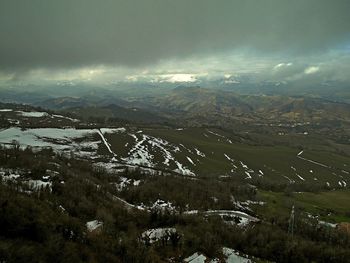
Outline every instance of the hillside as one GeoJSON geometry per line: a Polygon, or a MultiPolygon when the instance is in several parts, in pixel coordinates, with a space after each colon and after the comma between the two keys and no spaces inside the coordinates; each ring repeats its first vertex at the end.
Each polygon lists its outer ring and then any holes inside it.
{"type": "MultiPolygon", "coordinates": [[[[290,258],[290,249],[294,251],[293,261],[331,258],[336,245],[338,253],[337,260],[346,262],[349,238],[338,228],[350,220],[347,209],[350,181],[350,157],[346,142],[332,141],[332,136],[323,137],[316,126],[307,123],[294,126],[295,122],[281,122],[289,125],[242,125],[230,130],[211,126],[180,126],[176,118],[167,119],[168,124],[161,124],[157,116],[111,105],[97,108],[77,107],[73,110],[56,112],[24,105],[1,104],[0,156],[1,160],[0,175],[2,214],[1,223],[6,227],[1,231],[0,258],[21,260],[31,258],[45,262],[60,245],[62,251],[56,255],[58,262],[72,253],[76,262],[87,260],[133,262],[166,262],[171,258],[176,262],[194,262],[190,260],[216,259],[225,262],[238,258],[246,262],[284,261],[290,258]],[[297,213],[294,241],[289,241],[288,220],[293,204],[297,213]],[[141,118],[131,123],[130,115],[141,118]],[[309,247],[318,252],[317,256],[309,252],[309,247]],[[327,232],[334,236],[330,242],[327,232]],[[96,118],[91,123],[88,116],[96,118]]],[[[243,111],[254,111],[253,99],[245,97],[246,103],[236,102],[244,98],[227,98],[227,105],[234,103],[243,111]]],[[[304,109],[304,102],[293,101],[294,107],[280,107],[287,111],[304,109]]],[[[217,96],[204,91],[204,99],[217,96]]],[[[191,113],[197,108],[192,104],[187,109],[191,113]]],[[[191,100],[180,102],[182,107],[191,100]]]]}
{"type": "Polygon", "coordinates": [[[241,95],[228,91],[224,91],[194,87],[181,87],[174,89],[168,96],[157,98],[152,101],[153,105],[162,109],[177,111],[184,113],[189,117],[198,116],[211,116],[235,119],[239,118],[251,120],[260,119],[276,119],[294,121],[329,120],[349,120],[350,116],[350,104],[309,97],[268,96],[246,95],[241,95]]]}

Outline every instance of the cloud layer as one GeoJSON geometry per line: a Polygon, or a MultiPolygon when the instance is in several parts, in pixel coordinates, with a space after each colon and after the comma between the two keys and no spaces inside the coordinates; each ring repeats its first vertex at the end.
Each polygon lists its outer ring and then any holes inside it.
{"type": "MultiPolygon", "coordinates": [[[[350,0],[292,0],[266,0],[262,1],[244,0],[141,0],[106,0],[102,1],[80,0],[41,1],[1,0],[0,5],[0,71],[18,71],[36,68],[64,68],[87,67],[97,65],[107,65],[138,68],[168,60],[184,59],[190,56],[208,56],[240,49],[253,50],[261,54],[277,54],[305,56],[347,46],[350,35],[350,0]]],[[[311,73],[316,69],[308,69],[311,73]]]]}

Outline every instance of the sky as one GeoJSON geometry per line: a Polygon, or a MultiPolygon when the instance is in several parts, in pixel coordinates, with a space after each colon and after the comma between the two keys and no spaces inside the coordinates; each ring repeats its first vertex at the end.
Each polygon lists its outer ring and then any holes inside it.
{"type": "Polygon", "coordinates": [[[163,0],[29,0],[0,0],[0,83],[41,83],[63,81],[84,81],[99,84],[121,81],[136,82],[193,82],[218,78],[223,78],[234,83],[235,77],[244,74],[252,75],[258,81],[333,81],[350,82],[350,0],[344,0],[163,0]]]}

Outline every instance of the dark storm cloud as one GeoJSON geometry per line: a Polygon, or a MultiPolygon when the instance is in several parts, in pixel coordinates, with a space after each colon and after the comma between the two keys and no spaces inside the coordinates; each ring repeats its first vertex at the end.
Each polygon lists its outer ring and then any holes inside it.
{"type": "Polygon", "coordinates": [[[99,1],[85,0],[61,0],[57,1],[41,0],[0,0],[0,70],[8,70],[38,67],[73,67],[97,64],[106,64],[132,66],[137,66],[155,62],[161,59],[180,58],[188,55],[230,50],[238,48],[252,48],[264,53],[277,52],[288,54],[306,54],[340,46],[349,40],[350,24],[350,0],[288,0],[243,0],[239,1],[229,0],[106,0],[99,1]]]}

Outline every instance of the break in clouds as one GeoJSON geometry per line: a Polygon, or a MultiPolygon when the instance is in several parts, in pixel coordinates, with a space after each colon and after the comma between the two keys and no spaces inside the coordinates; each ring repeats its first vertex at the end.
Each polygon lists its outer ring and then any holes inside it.
{"type": "Polygon", "coordinates": [[[350,81],[347,73],[350,67],[350,0],[297,0],[293,1],[277,0],[254,1],[212,0],[149,0],[139,1],[109,0],[101,1],[83,0],[39,1],[1,0],[0,5],[0,77],[1,81],[82,80],[101,82],[117,80],[132,81],[146,81],[193,82],[199,79],[208,79],[239,74],[253,74],[257,80],[291,81],[298,80],[312,81],[316,79],[346,81],[350,81]]]}

